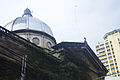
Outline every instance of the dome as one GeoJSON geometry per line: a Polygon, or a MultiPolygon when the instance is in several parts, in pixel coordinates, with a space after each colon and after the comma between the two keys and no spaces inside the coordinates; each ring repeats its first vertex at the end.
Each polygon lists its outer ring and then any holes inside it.
{"type": "Polygon", "coordinates": [[[4,26],[5,28],[11,31],[22,30],[20,29],[25,29],[30,30],[28,29],[32,30],[41,31],[46,33],[53,37],[53,34],[49,26],[40,20],[32,16],[31,11],[27,8],[28,9],[24,10],[24,15],[23,13],[22,17],[18,17],[14,20],[10,22],[4,26]]]}

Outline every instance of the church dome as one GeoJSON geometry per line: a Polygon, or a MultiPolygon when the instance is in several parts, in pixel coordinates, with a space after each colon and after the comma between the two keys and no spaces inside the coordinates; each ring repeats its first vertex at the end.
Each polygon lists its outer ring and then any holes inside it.
{"type": "Polygon", "coordinates": [[[28,8],[24,10],[24,15],[23,13],[22,17],[18,17],[14,20],[10,22],[4,26],[5,28],[11,31],[21,30],[24,29],[29,30],[33,30],[40,31],[46,33],[51,36],[53,37],[53,34],[49,26],[40,20],[32,16],[31,12],[28,8]]]}

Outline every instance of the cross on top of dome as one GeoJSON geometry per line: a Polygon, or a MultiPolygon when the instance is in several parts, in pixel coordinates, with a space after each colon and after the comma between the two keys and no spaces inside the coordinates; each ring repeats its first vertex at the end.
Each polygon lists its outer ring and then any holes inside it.
{"type": "Polygon", "coordinates": [[[23,16],[27,15],[32,16],[30,9],[26,8],[24,11],[24,12],[23,16]]]}

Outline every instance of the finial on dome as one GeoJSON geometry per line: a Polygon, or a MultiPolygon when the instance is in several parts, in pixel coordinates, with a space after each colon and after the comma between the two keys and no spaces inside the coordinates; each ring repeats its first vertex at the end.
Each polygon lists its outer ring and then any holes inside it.
{"type": "Polygon", "coordinates": [[[85,36],[84,39],[84,43],[87,43],[86,38],[85,36]]]}
{"type": "Polygon", "coordinates": [[[33,16],[32,15],[30,9],[26,8],[24,11],[23,17],[25,15],[33,16]]]}

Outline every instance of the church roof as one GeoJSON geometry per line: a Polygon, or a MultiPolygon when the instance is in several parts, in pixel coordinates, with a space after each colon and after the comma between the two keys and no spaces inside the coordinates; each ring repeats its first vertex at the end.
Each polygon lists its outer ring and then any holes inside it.
{"type": "Polygon", "coordinates": [[[65,49],[70,48],[73,52],[75,50],[79,51],[83,51],[85,54],[83,55],[87,55],[86,56],[89,60],[94,66],[95,68],[96,66],[96,69],[101,71],[102,75],[105,76],[108,71],[99,59],[95,54],[88,44],[85,42],[62,42],[58,44],[54,46],[53,45],[53,49],[58,50],[64,48],[65,49]]]}

